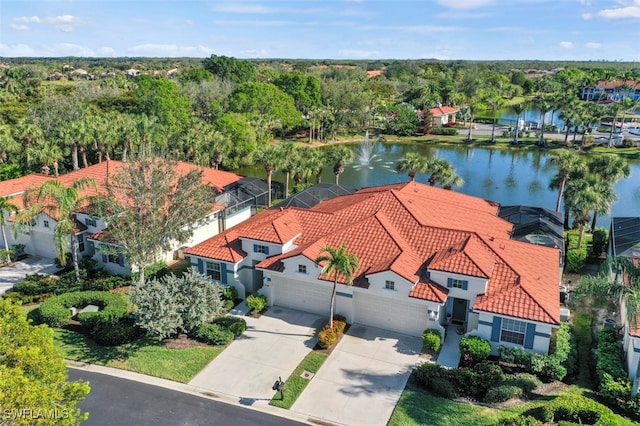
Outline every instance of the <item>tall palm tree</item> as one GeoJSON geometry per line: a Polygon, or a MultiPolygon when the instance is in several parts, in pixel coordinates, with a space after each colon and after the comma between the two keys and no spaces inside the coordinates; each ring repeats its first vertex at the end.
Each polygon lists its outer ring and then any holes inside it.
{"type": "Polygon", "coordinates": [[[527,109],[527,102],[521,102],[516,104],[511,105],[511,109],[516,115],[516,122],[514,128],[514,135],[513,144],[518,146],[519,142],[519,122],[521,114],[527,109]]]}
{"type": "Polygon", "coordinates": [[[316,258],[315,263],[322,266],[323,273],[329,276],[333,275],[333,285],[330,306],[330,316],[329,320],[330,328],[333,328],[333,322],[335,301],[337,285],[339,278],[345,285],[351,285],[353,282],[354,275],[359,267],[360,262],[357,256],[347,252],[346,244],[341,244],[338,249],[328,246],[322,248],[318,257],[316,258]]]}
{"type": "Polygon", "coordinates": [[[315,177],[315,183],[319,185],[322,181],[322,173],[325,166],[327,162],[327,151],[318,149],[312,148],[307,147],[304,152],[304,156],[307,160],[307,164],[312,173],[315,177]]]}
{"type": "Polygon", "coordinates": [[[566,186],[565,195],[566,204],[570,207],[571,213],[579,226],[580,230],[578,245],[580,247],[583,239],[586,226],[589,220],[589,212],[594,211],[594,219],[597,214],[604,214],[608,213],[613,203],[617,198],[613,188],[612,184],[601,179],[601,177],[595,174],[588,174],[578,179],[573,179],[568,182],[566,186]]]}
{"type": "Polygon", "coordinates": [[[18,153],[23,149],[19,142],[15,139],[12,130],[10,126],[5,124],[0,124],[0,163],[4,163],[8,158],[9,154],[18,153]]]}
{"type": "Polygon", "coordinates": [[[616,127],[616,119],[623,108],[623,104],[616,102],[612,102],[608,107],[608,112],[611,116],[612,121],[608,141],[608,147],[611,148],[612,144],[613,135],[616,127]]]}
{"type": "MultiPolygon", "coordinates": [[[[559,152],[554,152],[550,157],[548,161],[548,166],[555,166],[557,169],[557,173],[552,182],[557,182],[558,192],[556,207],[556,212],[560,212],[560,208],[566,184],[569,179],[575,174],[580,174],[586,170],[586,166],[583,160],[576,154],[570,151],[563,151],[559,152]]],[[[555,188],[555,183],[551,185],[555,188]]]]}
{"type": "Polygon", "coordinates": [[[271,207],[272,203],[272,176],[274,171],[280,168],[281,156],[280,150],[274,146],[267,146],[254,152],[254,161],[263,166],[267,175],[268,193],[268,207],[271,207]]]}
{"type": "Polygon", "coordinates": [[[285,180],[284,184],[285,188],[284,194],[284,198],[287,198],[289,194],[290,180],[291,174],[294,170],[296,165],[297,158],[299,154],[298,150],[293,143],[285,143],[277,146],[280,154],[281,161],[279,161],[278,165],[280,170],[285,174],[285,180]]]}
{"type": "Polygon", "coordinates": [[[333,170],[335,177],[335,183],[339,185],[339,177],[344,171],[344,167],[346,162],[351,161],[354,157],[353,151],[345,146],[341,145],[335,145],[329,149],[327,156],[329,161],[333,164],[333,170]]]}
{"type": "Polygon", "coordinates": [[[9,197],[0,197],[0,228],[2,235],[4,245],[4,249],[6,252],[6,261],[10,263],[10,253],[7,240],[6,235],[5,227],[7,222],[6,219],[13,213],[17,213],[19,210],[18,206],[10,202],[9,197]],[[7,216],[5,216],[5,211],[6,213],[7,216]]]}
{"type": "Polygon", "coordinates": [[[585,276],[579,281],[574,293],[576,297],[581,297],[586,295],[599,296],[608,298],[615,303],[620,305],[625,314],[623,319],[633,326],[637,326],[637,317],[640,312],[640,268],[633,263],[630,259],[623,257],[613,257],[604,262],[598,276],[585,276]]]}
{"type": "MultiPolygon", "coordinates": [[[[588,167],[589,173],[599,176],[602,181],[608,183],[611,188],[621,179],[630,176],[631,171],[628,163],[626,159],[613,155],[601,155],[591,159],[588,163],[588,167]]],[[[598,213],[594,212],[591,228],[595,230],[597,217],[598,213]]]]}
{"type": "Polygon", "coordinates": [[[492,113],[492,129],[490,143],[496,143],[495,134],[495,130],[497,119],[497,111],[506,105],[506,101],[498,92],[492,91],[487,96],[484,101],[491,109],[492,113]]]}
{"type": "Polygon", "coordinates": [[[415,153],[408,153],[405,158],[401,159],[399,164],[397,166],[397,171],[402,172],[408,172],[411,182],[414,182],[418,173],[422,173],[426,171],[428,166],[428,160],[424,157],[419,154],[415,153]]]}
{"type": "Polygon", "coordinates": [[[539,146],[544,146],[546,143],[544,137],[545,119],[546,113],[550,111],[552,107],[552,101],[546,96],[540,96],[535,99],[534,102],[536,106],[541,112],[541,130],[540,137],[538,143],[539,146]]]}
{"type": "Polygon", "coordinates": [[[24,193],[25,209],[16,214],[14,231],[18,234],[24,232],[35,217],[44,212],[53,217],[57,217],[57,224],[54,230],[54,241],[61,265],[67,265],[66,255],[70,244],[73,264],[77,280],[80,279],[78,260],[78,251],[79,245],[75,231],[76,223],[75,214],[89,201],[89,197],[85,194],[85,189],[92,187],[97,190],[96,181],[90,178],[82,178],[74,181],[71,186],[66,186],[57,180],[46,181],[40,188],[31,188],[24,193]]]}

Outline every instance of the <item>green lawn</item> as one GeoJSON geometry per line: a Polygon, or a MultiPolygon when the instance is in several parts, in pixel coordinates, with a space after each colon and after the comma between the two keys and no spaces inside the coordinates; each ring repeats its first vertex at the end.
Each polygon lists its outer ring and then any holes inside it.
{"type": "Polygon", "coordinates": [[[276,392],[273,398],[269,404],[275,406],[286,409],[290,408],[304,390],[309,382],[309,379],[301,377],[302,374],[305,370],[314,373],[318,371],[329,355],[322,352],[313,351],[308,354],[294,371],[289,378],[285,380],[284,393],[284,399],[280,399],[281,397],[280,392],[276,392]]]}
{"type": "MultiPolygon", "coordinates": [[[[552,399],[555,395],[551,395],[540,400],[524,403],[512,407],[500,409],[460,402],[434,396],[420,390],[408,387],[404,391],[389,421],[389,426],[415,426],[422,425],[445,426],[463,426],[467,425],[480,426],[494,426],[499,421],[512,418],[530,409],[545,403],[544,399],[552,399]]],[[[596,425],[610,425],[629,426],[638,424],[626,418],[609,412],[596,425]]],[[[571,386],[558,394],[573,393],[578,393],[582,394],[585,390],[576,386],[571,386]]]]}
{"type": "Polygon", "coordinates": [[[198,347],[183,349],[169,349],[165,347],[156,339],[144,338],[134,342],[114,347],[106,347],[98,345],[80,333],[63,329],[56,329],[53,334],[56,347],[63,353],[65,359],[107,366],[136,372],[184,383],[188,382],[212,360],[223,351],[225,347],[198,347]]]}

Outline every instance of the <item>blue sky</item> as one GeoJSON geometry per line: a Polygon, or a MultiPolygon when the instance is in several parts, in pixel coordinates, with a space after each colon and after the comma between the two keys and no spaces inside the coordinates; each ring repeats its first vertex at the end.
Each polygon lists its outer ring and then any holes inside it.
{"type": "Polygon", "coordinates": [[[99,56],[207,57],[211,54],[247,58],[362,59],[416,59],[425,58],[479,60],[525,59],[554,60],[613,60],[640,61],[640,0],[358,0],[290,1],[268,0],[245,1],[137,0],[0,0],[0,57],[29,56],[99,56]]]}

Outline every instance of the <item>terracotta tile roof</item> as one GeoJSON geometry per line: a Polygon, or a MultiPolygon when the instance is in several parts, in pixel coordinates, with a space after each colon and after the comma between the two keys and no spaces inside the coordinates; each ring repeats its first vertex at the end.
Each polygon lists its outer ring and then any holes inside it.
{"type": "MultiPolygon", "coordinates": [[[[283,271],[285,259],[301,255],[314,261],[323,247],[346,244],[348,251],[359,257],[358,283],[365,283],[364,277],[379,272],[390,270],[415,284],[410,296],[442,303],[447,293],[439,284],[421,280],[426,268],[489,279],[486,294],[478,298],[474,309],[487,311],[559,325],[559,250],[509,240],[513,225],[497,216],[499,204],[418,183],[404,183],[369,188],[319,203],[310,209],[292,208],[267,210],[242,223],[187,250],[187,254],[231,261],[231,257],[221,248],[237,245],[241,237],[276,243],[294,242],[294,248],[286,253],[270,257],[256,266],[260,268],[283,271]]],[[[238,262],[243,256],[236,250],[232,261],[238,262]]]]}
{"type": "Polygon", "coordinates": [[[457,113],[459,109],[447,106],[439,106],[441,107],[436,107],[429,109],[429,111],[434,117],[457,113]]]}
{"type": "Polygon", "coordinates": [[[601,81],[597,83],[597,88],[610,89],[614,89],[619,88],[624,85],[629,85],[631,88],[640,89],[640,82],[632,80],[626,81],[601,81]]]}

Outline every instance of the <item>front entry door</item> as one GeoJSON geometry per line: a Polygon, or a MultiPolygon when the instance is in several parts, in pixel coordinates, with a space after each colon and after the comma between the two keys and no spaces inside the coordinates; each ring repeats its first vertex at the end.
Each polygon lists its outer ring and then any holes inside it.
{"type": "Polygon", "coordinates": [[[253,283],[250,293],[253,293],[259,290],[263,285],[263,271],[261,270],[255,269],[255,265],[259,263],[260,262],[254,260],[253,263],[253,283]]]}
{"type": "Polygon", "coordinates": [[[452,322],[456,324],[463,324],[466,320],[467,306],[468,302],[466,299],[454,298],[453,305],[452,322]]]}

